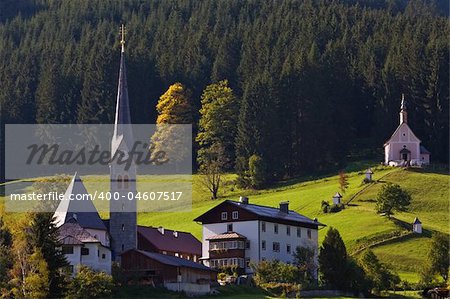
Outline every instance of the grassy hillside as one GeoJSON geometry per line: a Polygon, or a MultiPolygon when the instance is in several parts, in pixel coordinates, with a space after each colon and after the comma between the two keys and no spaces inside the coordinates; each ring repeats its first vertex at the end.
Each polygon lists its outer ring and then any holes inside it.
{"type": "MultiPolygon", "coordinates": [[[[346,209],[338,213],[332,214],[321,213],[320,206],[322,200],[331,200],[332,195],[338,190],[338,175],[315,180],[308,180],[301,182],[287,182],[277,187],[257,192],[241,191],[228,187],[223,198],[237,199],[240,193],[249,196],[251,203],[277,206],[280,201],[289,200],[291,209],[310,217],[317,217],[319,221],[329,226],[333,226],[339,230],[350,252],[354,251],[361,246],[371,244],[373,240],[381,240],[390,236],[395,232],[404,232],[404,226],[409,226],[415,217],[419,217],[423,223],[424,232],[422,236],[409,236],[373,248],[375,252],[383,262],[390,264],[392,268],[398,272],[402,278],[412,282],[417,281],[420,266],[426,259],[427,249],[431,232],[436,230],[448,233],[449,213],[449,175],[433,173],[417,170],[408,170],[380,167],[376,167],[374,177],[377,182],[367,185],[361,183],[364,176],[363,172],[357,171],[348,173],[350,185],[343,198],[344,203],[357,194],[346,209]],[[379,189],[386,181],[399,184],[411,193],[413,199],[410,211],[393,215],[397,221],[389,220],[376,214],[374,200],[379,189]]],[[[198,181],[194,186],[194,203],[190,212],[178,213],[153,213],[141,214],[138,220],[140,224],[151,225],[161,225],[175,229],[190,231],[197,237],[201,239],[201,225],[193,222],[192,219],[221,202],[221,200],[211,201],[207,193],[201,190],[198,181]]],[[[326,228],[320,231],[319,237],[321,242],[326,232],[326,228]]]]}
{"type": "MultiPolygon", "coordinates": [[[[378,166],[373,168],[375,182],[371,184],[362,184],[366,165],[357,165],[347,170],[349,186],[342,201],[347,202],[352,199],[346,210],[333,214],[322,214],[320,207],[322,200],[331,201],[331,197],[338,189],[338,176],[329,176],[318,179],[306,178],[283,182],[269,189],[256,191],[239,189],[233,183],[234,175],[227,175],[220,200],[210,200],[209,193],[202,187],[199,176],[193,176],[193,200],[192,209],[186,212],[140,213],[138,217],[138,223],[144,225],[162,226],[172,229],[191,232],[201,240],[201,225],[192,221],[196,217],[226,199],[238,199],[239,195],[247,195],[251,203],[275,206],[281,201],[289,200],[291,209],[312,218],[316,217],[324,224],[338,228],[350,253],[355,253],[358,249],[366,247],[397,234],[406,232],[405,227],[409,227],[415,216],[419,217],[423,223],[424,235],[407,235],[373,247],[374,251],[381,260],[387,263],[405,279],[412,282],[417,280],[420,266],[426,259],[427,248],[432,231],[436,230],[448,233],[449,213],[449,176],[445,174],[427,172],[423,170],[408,170],[378,166]],[[379,189],[387,182],[397,183],[410,192],[413,199],[410,211],[396,214],[393,220],[389,220],[376,214],[374,200],[379,189]]],[[[108,190],[108,184],[89,183],[91,177],[83,177],[89,192],[95,188],[108,190]]],[[[327,227],[319,232],[319,242],[323,240],[327,227]]]]}

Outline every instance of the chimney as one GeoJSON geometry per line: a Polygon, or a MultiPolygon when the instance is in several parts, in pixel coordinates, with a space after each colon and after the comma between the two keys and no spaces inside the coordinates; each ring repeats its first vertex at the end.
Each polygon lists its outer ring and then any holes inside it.
{"type": "Polygon", "coordinates": [[[173,231],[173,234],[176,239],[178,236],[178,232],[177,231],[173,231]]]}
{"type": "Polygon", "coordinates": [[[244,204],[248,204],[248,197],[242,196],[240,196],[240,200],[239,198],[240,203],[244,204]]]}
{"type": "Polygon", "coordinates": [[[283,202],[280,202],[279,206],[280,212],[285,213],[287,213],[285,214],[289,213],[289,202],[287,201],[283,202]]]}
{"type": "Polygon", "coordinates": [[[164,227],[160,226],[159,225],[158,230],[162,235],[164,235],[164,227]]]}

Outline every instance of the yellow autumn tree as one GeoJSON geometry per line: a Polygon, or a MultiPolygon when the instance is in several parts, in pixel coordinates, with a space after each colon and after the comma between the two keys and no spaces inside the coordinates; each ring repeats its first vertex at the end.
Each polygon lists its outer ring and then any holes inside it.
{"type": "Polygon", "coordinates": [[[175,83],[169,87],[167,91],[161,96],[157,104],[156,108],[158,112],[157,124],[192,124],[193,121],[192,112],[191,98],[192,94],[190,90],[186,88],[183,84],[179,83],[175,83]]]}
{"type": "Polygon", "coordinates": [[[192,92],[180,83],[175,83],[161,96],[156,107],[158,113],[156,130],[151,139],[153,156],[160,156],[162,151],[169,163],[174,163],[175,167],[181,162],[191,158],[191,154],[189,150],[189,146],[192,142],[191,133],[191,128],[181,125],[192,124],[193,121],[191,100],[192,92]]]}
{"type": "Polygon", "coordinates": [[[47,298],[49,290],[49,275],[48,266],[40,250],[34,247],[31,249],[27,240],[26,231],[29,224],[29,220],[26,216],[24,219],[17,221],[13,229],[13,240],[12,253],[14,261],[13,263],[13,267],[10,271],[10,283],[12,287],[12,294],[17,298],[32,298],[34,299],[47,298]]]}

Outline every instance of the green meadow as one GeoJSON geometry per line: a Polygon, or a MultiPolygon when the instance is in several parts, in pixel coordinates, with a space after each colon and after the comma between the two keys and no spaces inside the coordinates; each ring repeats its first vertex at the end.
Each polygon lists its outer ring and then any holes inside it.
{"type": "MultiPolygon", "coordinates": [[[[224,175],[224,182],[218,200],[211,200],[207,189],[202,185],[200,176],[196,175],[192,176],[192,207],[178,212],[156,212],[138,213],[138,224],[142,225],[163,226],[170,229],[190,232],[201,240],[201,224],[194,222],[193,219],[226,199],[237,200],[242,195],[249,197],[250,203],[277,207],[280,201],[289,201],[291,209],[311,218],[316,218],[327,226],[319,231],[319,244],[323,239],[328,226],[336,227],[343,237],[349,253],[357,256],[360,251],[368,247],[372,248],[381,261],[386,263],[406,281],[417,282],[421,265],[425,262],[431,235],[433,231],[449,232],[449,175],[418,169],[401,169],[360,163],[347,168],[348,186],[341,201],[348,204],[345,209],[337,213],[322,213],[320,203],[324,200],[332,202],[332,197],[339,189],[338,174],[318,178],[306,177],[282,182],[265,190],[241,190],[234,184],[235,174],[224,175]],[[391,220],[379,215],[375,211],[375,201],[377,193],[383,184],[388,182],[397,183],[412,194],[412,202],[408,212],[396,213],[391,220]],[[420,235],[408,233],[414,217],[419,217],[423,224],[424,233],[420,235]],[[364,172],[367,166],[372,166],[374,183],[363,184],[364,172]],[[390,241],[384,241],[393,237],[390,241]]],[[[98,190],[110,190],[107,178],[87,176],[82,178],[89,193],[98,190]]],[[[101,217],[107,217],[107,213],[101,213],[101,217]]],[[[26,188],[31,189],[29,184],[26,188]]]]}

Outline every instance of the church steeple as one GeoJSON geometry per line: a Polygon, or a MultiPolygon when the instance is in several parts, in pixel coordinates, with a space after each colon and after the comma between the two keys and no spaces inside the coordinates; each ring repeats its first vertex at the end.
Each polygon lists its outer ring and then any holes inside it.
{"type": "Polygon", "coordinates": [[[112,140],[111,154],[114,155],[116,152],[121,142],[124,142],[130,151],[131,147],[131,143],[133,138],[131,127],[131,122],[129,102],[128,93],[126,72],[125,53],[125,28],[123,24],[121,27],[121,54],[119,75],[118,88],[116,103],[115,117],[114,132],[112,140]]]}
{"type": "Polygon", "coordinates": [[[137,206],[133,194],[136,194],[136,167],[133,160],[127,169],[124,163],[119,163],[119,157],[127,157],[133,159],[128,155],[133,148],[134,139],[132,132],[126,73],[125,54],[125,28],[122,24],[121,29],[121,55],[119,75],[118,90],[116,106],[114,129],[111,144],[111,152],[112,160],[110,166],[110,179],[111,183],[110,188],[111,194],[114,194],[115,200],[110,200],[110,213],[109,230],[111,238],[111,247],[113,260],[120,261],[120,254],[129,249],[137,248],[137,206]]]}
{"type": "Polygon", "coordinates": [[[405,98],[403,93],[402,95],[401,105],[400,118],[400,124],[405,123],[407,123],[407,110],[405,98]]]}

